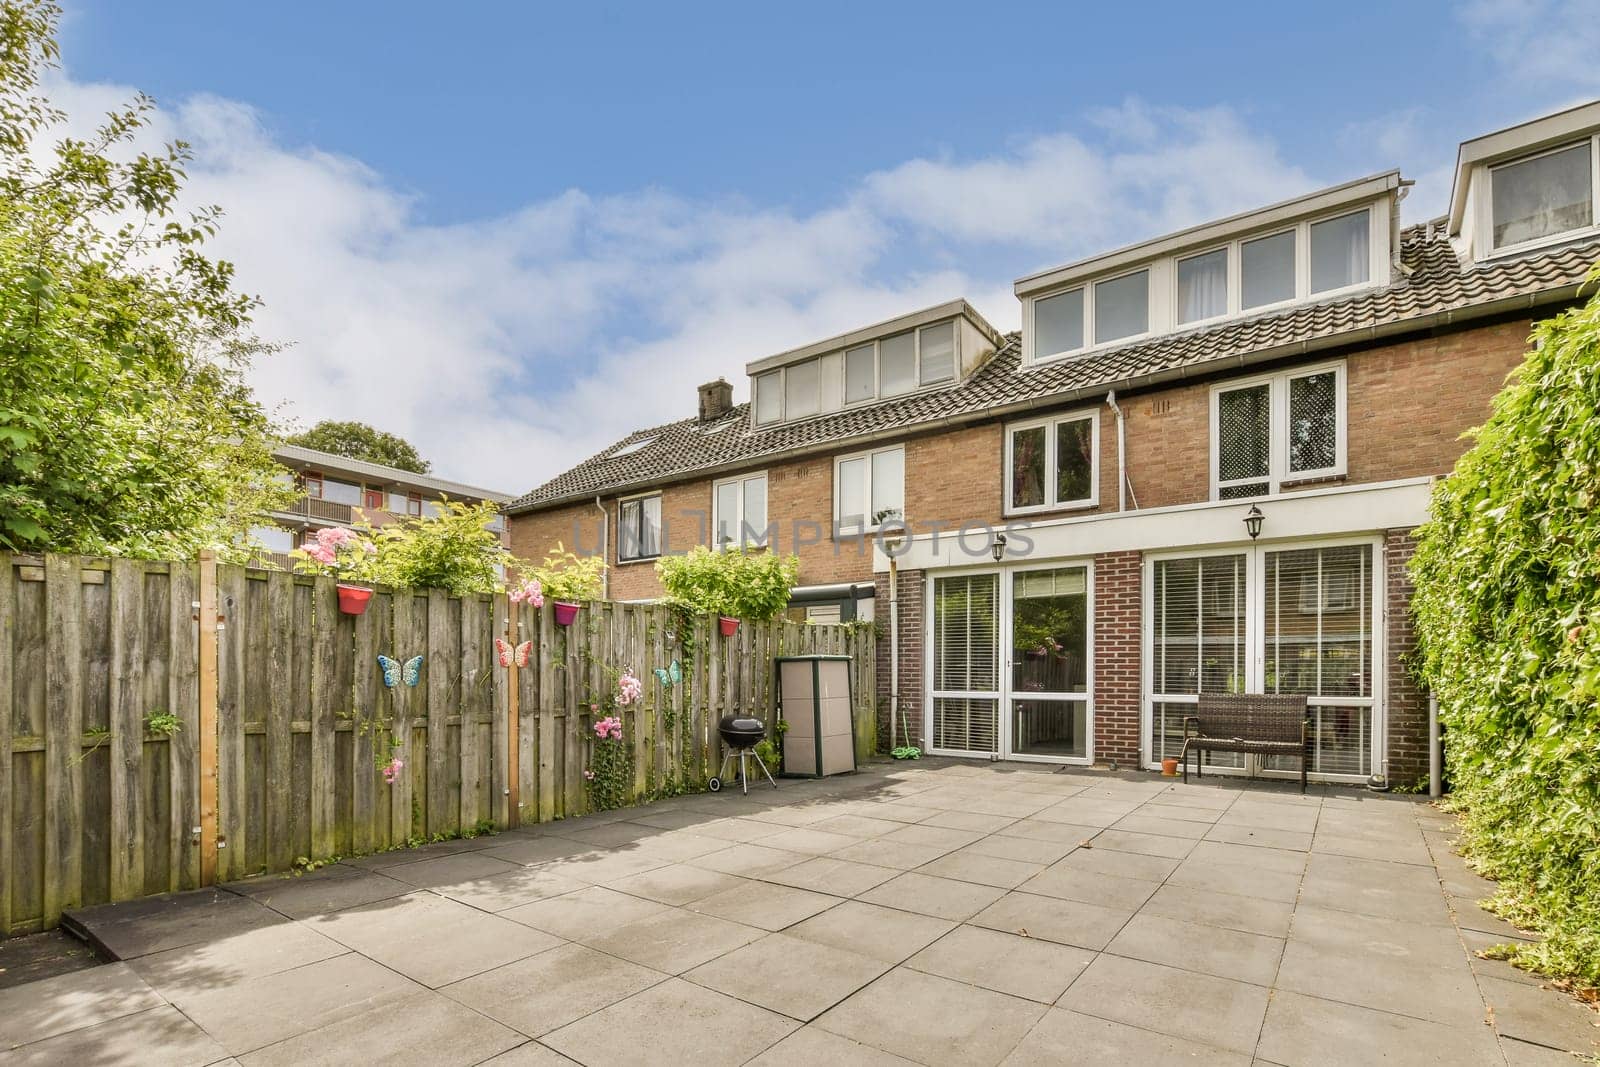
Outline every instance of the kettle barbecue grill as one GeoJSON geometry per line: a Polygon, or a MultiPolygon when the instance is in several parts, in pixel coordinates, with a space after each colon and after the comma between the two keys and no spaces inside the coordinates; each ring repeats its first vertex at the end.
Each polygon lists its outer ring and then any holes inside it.
{"type": "Polygon", "coordinates": [[[739,762],[739,777],[744,793],[748,794],[748,758],[753,760],[776,790],[777,786],[767,766],[758,753],[754,751],[756,745],[763,740],[766,734],[765,724],[760,720],[752,717],[733,714],[723,717],[719,722],[719,734],[728,749],[718,776],[711,778],[707,784],[712,793],[721,790],[723,783],[722,778],[736,756],[739,762]]]}

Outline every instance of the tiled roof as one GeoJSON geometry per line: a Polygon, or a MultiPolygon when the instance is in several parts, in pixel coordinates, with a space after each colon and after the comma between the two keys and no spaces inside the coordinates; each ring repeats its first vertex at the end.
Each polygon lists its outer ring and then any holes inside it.
{"type": "Polygon", "coordinates": [[[1591,240],[1462,268],[1444,232],[1443,219],[1401,231],[1401,271],[1394,283],[1350,296],[1138,342],[1085,356],[1021,369],[1019,334],[1010,334],[997,354],[958,385],[762,429],[751,428],[748,404],[736,406],[722,419],[707,426],[693,418],[640,430],[507,505],[507,511],[526,510],[652,484],[768,458],[790,456],[939,422],[973,421],[1013,408],[1072,401],[1085,395],[1203,371],[1224,363],[1284,354],[1430,325],[1431,319],[1470,309],[1484,311],[1567,295],[1600,256],[1600,240],[1591,240]]]}

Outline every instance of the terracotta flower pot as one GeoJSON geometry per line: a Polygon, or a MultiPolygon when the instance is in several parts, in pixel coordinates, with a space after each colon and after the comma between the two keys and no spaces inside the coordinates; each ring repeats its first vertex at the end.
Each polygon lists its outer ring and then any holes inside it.
{"type": "Polygon", "coordinates": [[[724,616],[719,616],[719,626],[720,632],[723,637],[732,637],[737,631],[740,624],[740,619],[724,616]]]}
{"type": "Polygon", "coordinates": [[[1178,759],[1169,757],[1162,760],[1162,774],[1167,777],[1177,777],[1178,773],[1178,759]]]}
{"type": "Polygon", "coordinates": [[[576,618],[580,605],[576,603],[558,601],[554,603],[554,616],[557,623],[562,626],[569,626],[576,618]]]}
{"type": "Polygon", "coordinates": [[[339,584],[337,588],[339,608],[342,613],[354,616],[363,615],[373,594],[372,589],[351,585],[339,584]]]}

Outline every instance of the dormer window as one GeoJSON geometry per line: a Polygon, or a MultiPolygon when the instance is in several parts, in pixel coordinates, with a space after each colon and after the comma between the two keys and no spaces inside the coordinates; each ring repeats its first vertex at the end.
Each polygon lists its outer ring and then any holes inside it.
{"type": "Polygon", "coordinates": [[[1023,302],[1023,360],[1026,365],[1090,352],[1353,290],[1387,280],[1398,172],[1390,172],[1018,280],[1014,289],[1023,302]]]}
{"type": "Polygon", "coordinates": [[[852,406],[873,403],[955,383],[1003,344],[1003,338],[963,301],[954,301],[751,363],[747,368],[752,378],[753,424],[763,426],[834,412],[852,406]]]}
{"type": "Polygon", "coordinates": [[[1534,156],[1490,168],[1492,245],[1499,250],[1587,229],[1595,224],[1596,176],[1594,138],[1565,146],[1534,156]]]}

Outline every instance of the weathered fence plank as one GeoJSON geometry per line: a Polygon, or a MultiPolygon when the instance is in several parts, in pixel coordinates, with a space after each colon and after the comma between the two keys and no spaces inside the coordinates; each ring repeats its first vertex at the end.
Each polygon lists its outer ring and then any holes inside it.
{"type": "Polygon", "coordinates": [[[0,937],[11,933],[13,928],[13,885],[17,864],[18,836],[15,830],[17,815],[13,807],[13,756],[12,734],[16,705],[14,668],[16,644],[15,601],[15,559],[8,554],[0,554],[0,623],[0,937]]]}

